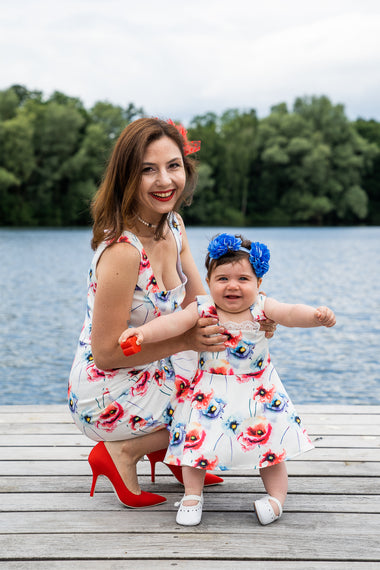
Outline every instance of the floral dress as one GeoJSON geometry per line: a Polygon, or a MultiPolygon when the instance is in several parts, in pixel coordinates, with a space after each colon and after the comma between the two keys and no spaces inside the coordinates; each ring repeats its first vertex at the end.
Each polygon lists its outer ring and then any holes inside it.
{"type": "MultiPolygon", "coordinates": [[[[108,440],[121,440],[143,435],[167,426],[171,419],[173,411],[170,402],[175,386],[176,373],[179,377],[193,378],[196,368],[196,353],[189,351],[179,353],[169,358],[164,358],[142,366],[110,370],[100,370],[94,363],[91,346],[91,332],[94,302],[97,287],[96,274],[97,262],[108,244],[103,242],[96,251],[90,267],[88,279],[87,310],[69,380],[68,399],[70,408],[74,421],[84,434],[95,441],[108,440]]],[[[178,250],[177,269],[182,284],[170,291],[160,291],[143,247],[138,238],[131,232],[125,231],[117,241],[133,245],[140,252],[140,268],[132,304],[129,327],[137,327],[159,316],[179,310],[185,296],[186,277],[182,271],[180,256],[182,242],[180,229],[175,217],[171,216],[169,220],[169,226],[175,238],[178,250]]]]}
{"type": "MultiPolygon", "coordinates": [[[[265,296],[259,295],[251,310],[253,320],[242,323],[224,323],[228,336],[227,347],[225,351],[215,353],[207,352],[200,353],[197,373],[192,383],[183,384],[180,392],[177,388],[171,431],[171,438],[165,462],[170,464],[191,466],[211,470],[223,470],[247,468],[262,468],[287,460],[313,448],[312,444],[270,359],[267,340],[264,332],[259,330],[259,321],[265,319],[264,308],[265,296]]],[[[211,296],[201,296],[197,298],[199,315],[204,316],[218,316],[211,296]]]]}

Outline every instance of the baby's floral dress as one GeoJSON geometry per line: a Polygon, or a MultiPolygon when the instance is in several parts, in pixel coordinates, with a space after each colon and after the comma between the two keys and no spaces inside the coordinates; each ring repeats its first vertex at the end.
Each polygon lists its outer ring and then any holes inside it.
{"type": "MultiPolygon", "coordinates": [[[[170,430],[171,436],[165,462],[170,464],[191,466],[210,470],[225,470],[247,468],[262,468],[285,461],[313,448],[312,444],[292,403],[271,361],[265,332],[259,330],[259,321],[265,319],[264,308],[265,296],[259,294],[257,301],[251,308],[252,320],[241,323],[223,323],[228,334],[227,348],[221,352],[203,352],[199,354],[198,370],[193,381],[187,384],[177,382],[173,406],[174,412],[170,430]]],[[[200,316],[218,316],[211,296],[198,296],[197,301],[200,316]]]]}
{"type": "MultiPolygon", "coordinates": [[[[173,411],[170,401],[175,389],[175,377],[193,378],[196,368],[196,353],[190,351],[178,353],[169,358],[164,358],[147,365],[111,370],[100,370],[94,363],[91,346],[91,334],[93,311],[97,285],[96,276],[96,267],[99,259],[108,244],[103,242],[96,251],[89,270],[86,314],[69,380],[68,397],[69,406],[75,423],[84,434],[95,441],[121,440],[143,435],[167,426],[171,419],[173,411]]],[[[131,244],[140,252],[140,264],[138,280],[135,289],[130,318],[129,327],[137,327],[159,316],[179,310],[185,296],[186,277],[182,271],[180,256],[182,240],[179,226],[174,215],[169,217],[169,226],[175,238],[178,252],[177,269],[182,284],[170,291],[159,291],[149,260],[139,239],[131,232],[125,231],[116,242],[131,244]]]]}

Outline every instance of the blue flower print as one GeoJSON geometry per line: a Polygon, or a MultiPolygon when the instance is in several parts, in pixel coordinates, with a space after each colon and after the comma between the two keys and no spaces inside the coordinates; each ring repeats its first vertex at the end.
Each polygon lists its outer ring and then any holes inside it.
{"type": "Polygon", "coordinates": [[[232,416],[230,416],[223,424],[223,429],[229,436],[233,435],[234,436],[238,433],[239,429],[238,429],[241,423],[241,419],[236,418],[232,416]]]}
{"type": "Polygon", "coordinates": [[[81,413],[80,420],[81,422],[85,424],[91,424],[93,423],[92,414],[89,412],[84,411],[81,413]]]}
{"type": "Polygon", "coordinates": [[[266,403],[265,406],[266,409],[277,413],[279,412],[283,412],[287,409],[288,405],[288,401],[289,401],[286,395],[281,393],[276,393],[274,397],[270,403],[266,403]]]}
{"type": "Polygon", "coordinates": [[[169,426],[171,426],[173,419],[174,409],[171,405],[170,403],[169,403],[163,414],[163,416],[165,423],[169,426]]]}
{"type": "Polygon", "coordinates": [[[91,349],[91,347],[89,347],[86,351],[84,355],[85,359],[86,360],[88,364],[92,364],[94,361],[93,355],[91,349]]]}
{"type": "Polygon", "coordinates": [[[213,398],[210,402],[209,406],[204,410],[201,410],[201,414],[206,417],[211,419],[215,419],[219,417],[222,413],[226,405],[225,401],[219,398],[213,398]]]}
{"type": "Polygon", "coordinates": [[[69,407],[72,413],[75,413],[77,410],[77,402],[78,400],[76,395],[71,391],[69,392],[68,399],[69,407]]]}
{"type": "Polygon", "coordinates": [[[167,360],[164,360],[166,361],[161,360],[161,363],[165,362],[162,367],[165,373],[166,377],[166,379],[170,380],[174,380],[175,376],[175,372],[173,367],[171,365],[170,367],[167,360]]]}
{"type": "Polygon", "coordinates": [[[169,446],[177,446],[183,443],[185,439],[186,432],[185,429],[185,425],[182,423],[177,423],[174,428],[174,429],[171,430],[171,438],[169,444],[169,446]]]}
{"type": "Polygon", "coordinates": [[[262,352],[254,359],[250,365],[250,371],[251,369],[253,373],[263,370],[267,364],[267,354],[266,352],[262,352]]]}
{"type": "Polygon", "coordinates": [[[296,425],[300,426],[302,422],[301,423],[301,418],[295,413],[293,413],[290,418],[290,422],[293,423],[298,424],[296,425]]]}
{"type": "Polygon", "coordinates": [[[236,347],[237,348],[226,348],[227,355],[236,358],[240,360],[247,359],[250,357],[254,349],[255,345],[248,341],[240,340],[236,347]]]}

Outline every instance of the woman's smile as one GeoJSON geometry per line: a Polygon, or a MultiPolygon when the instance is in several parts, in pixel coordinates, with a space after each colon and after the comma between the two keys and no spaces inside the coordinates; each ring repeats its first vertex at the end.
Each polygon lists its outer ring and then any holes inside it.
{"type": "Polygon", "coordinates": [[[163,192],[152,192],[151,195],[154,198],[160,201],[165,202],[171,200],[175,193],[175,189],[171,190],[170,190],[163,192]]]}

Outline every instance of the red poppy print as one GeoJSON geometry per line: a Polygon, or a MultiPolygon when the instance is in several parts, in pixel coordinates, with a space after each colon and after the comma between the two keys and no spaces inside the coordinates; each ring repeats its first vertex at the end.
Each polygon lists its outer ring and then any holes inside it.
{"type": "Polygon", "coordinates": [[[208,307],[201,310],[200,313],[200,317],[205,318],[213,317],[214,318],[218,318],[217,312],[215,306],[212,305],[208,307]]]}
{"type": "Polygon", "coordinates": [[[249,451],[258,445],[262,445],[267,443],[270,437],[272,431],[272,427],[270,423],[264,418],[258,418],[255,423],[253,423],[254,419],[252,418],[242,423],[241,430],[242,430],[237,439],[238,439],[243,451],[249,451]]]}
{"type": "Polygon", "coordinates": [[[148,371],[144,371],[140,376],[138,380],[131,389],[131,392],[132,396],[139,395],[141,396],[146,394],[149,384],[150,374],[148,371]]]}
{"type": "Polygon", "coordinates": [[[163,370],[155,370],[153,377],[158,386],[162,386],[164,379],[164,374],[163,370]]]}
{"type": "Polygon", "coordinates": [[[204,409],[208,407],[210,403],[210,402],[214,395],[214,391],[212,389],[210,393],[206,393],[202,391],[198,391],[193,395],[192,402],[193,407],[197,409],[204,409]]]}
{"type": "Polygon", "coordinates": [[[241,331],[237,334],[233,334],[228,331],[223,332],[225,333],[223,334],[227,336],[227,340],[223,343],[228,347],[233,348],[237,347],[239,342],[242,338],[242,336],[243,336],[241,331]]]}
{"type": "Polygon", "coordinates": [[[132,430],[135,431],[142,428],[143,427],[147,424],[147,421],[143,418],[137,415],[130,416],[130,417],[128,422],[132,430]]]}
{"type": "Polygon", "coordinates": [[[195,467],[208,470],[212,470],[215,469],[219,462],[218,457],[214,457],[212,460],[202,455],[195,461],[194,466],[195,467]]]}
{"type": "Polygon", "coordinates": [[[188,431],[185,437],[184,449],[198,449],[202,444],[206,436],[206,432],[202,428],[201,424],[196,424],[193,428],[188,431]]]}
{"type": "Polygon", "coordinates": [[[142,250],[141,255],[140,267],[139,272],[140,274],[144,272],[146,269],[150,267],[150,263],[148,258],[144,250],[142,250]]]}
{"type": "Polygon", "coordinates": [[[279,454],[274,453],[270,450],[264,454],[264,455],[261,460],[259,466],[260,468],[269,466],[277,464],[284,461],[286,457],[286,451],[284,450],[279,454]]]}
{"type": "Polygon", "coordinates": [[[227,366],[220,366],[218,367],[210,367],[209,372],[213,374],[232,375],[234,374],[234,372],[232,368],[227,366]]]}
{"type": "Polygon", "coordinates": [[[96,427],[103,429],[106,431],[110,432],[114,430],[116,426],[116,422],[124,416],[124,410],[120,404],[116,402],[113,402],[100,414],[99,419],[96,423],[96,427]]]}
{"type": "Polygon", "coordinates": [[[273,399],[276,392],[276,388],[273,384],[269,388],[265,388],[262,384],[255,391],[253,395],[253,398],[261,402],[271,402],[273,399]]]}
{"type": "Polygon", "coordinates": [[[87,380],[90,382],[95,382],[103,380],[106,378],[109,379],[114,377],[116,373],[116,371],[106,371],[106,372],[97,368],[94,363],[93,363],[88,366],[86,370],[87,372],[87,380]]]}
{"type": "Polygon", "coordinates": [[[175,379],[175,389],[177,401],[180,403],[183,403],[187,397],[190,389],[191,385],[190,381],[188,379],[181,376],[177,375],[175,379]]]}
{"type": "Polygon", "coordinates": [[[151,289],[151,292],[155,293],[159,292],[159,288],[155,277],[152,274],[147,283],[146,290],[151,289]]]}

